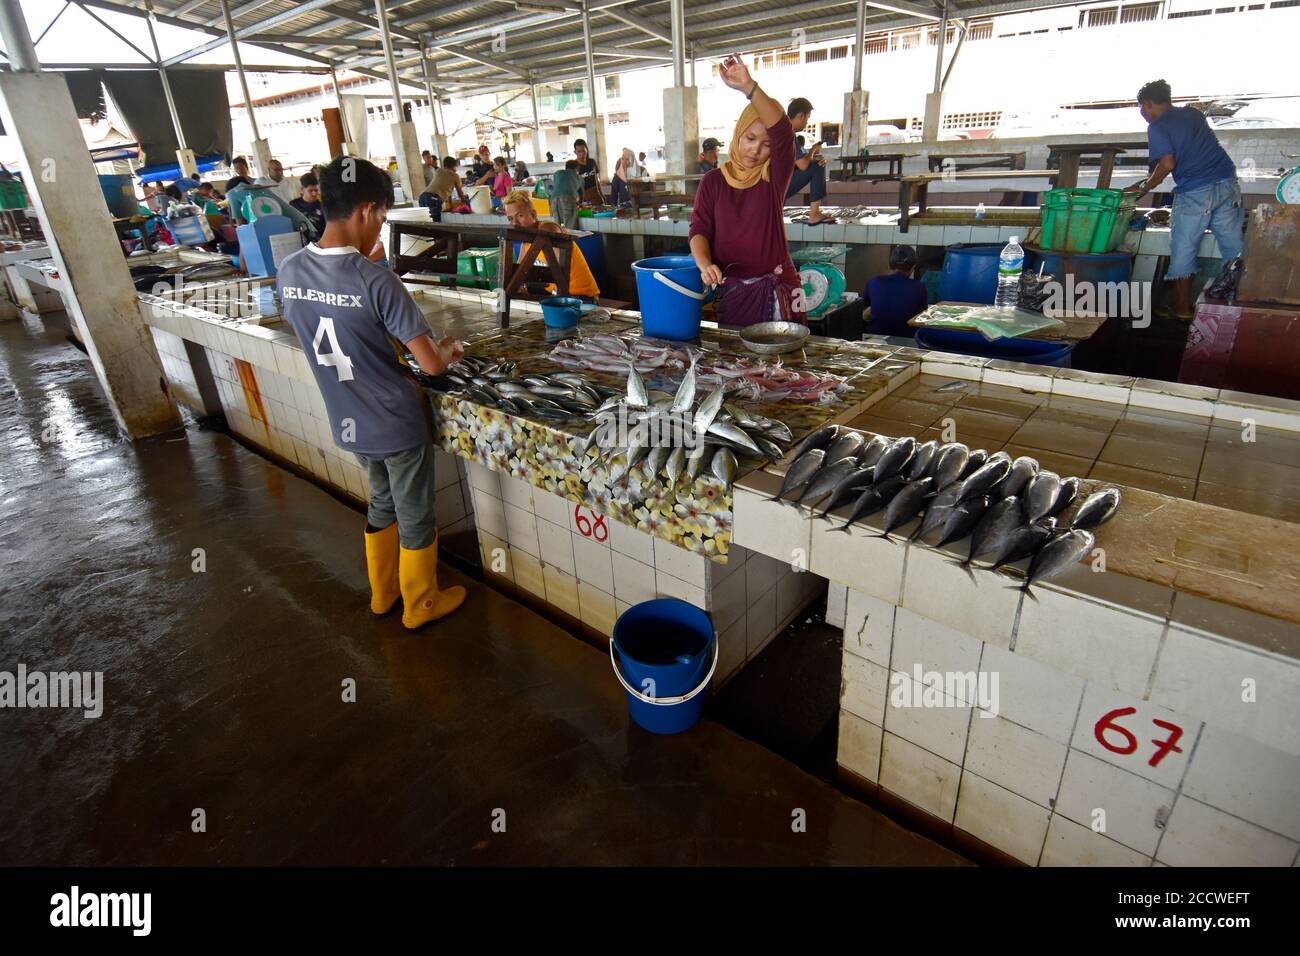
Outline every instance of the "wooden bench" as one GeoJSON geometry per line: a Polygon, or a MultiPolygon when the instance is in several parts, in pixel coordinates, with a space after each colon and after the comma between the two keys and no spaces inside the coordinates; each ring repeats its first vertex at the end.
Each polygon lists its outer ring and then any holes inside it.
{"type": "Polygon", "coordinates": [[[912,153],[878,153],[865,155],[842,156],[838,159],[842,166],[842,181],[856,181],[869,178],[872,182],[895,180],[901,177],[903,161],[916,155],[912,153]],[[871,177],[867,168],[871,163],[888,163],[888,172],[882,176],[871,177]]]}
{"type": "Polygon", "coordinates": [[[919,174],[903,177],[899,181],[900,232],[906,233],[911,215],[911,206],[914,202],[919,206],[915,215],[923,215],[926,210],[928,187],[932,181],[1030,179],[1047,179],[1056,185],[1060,173],[1054,170],[1021,170],[966,171],[919,174]]]}
{"type": "Polygon", "coordinates": [[[947,168],[955,172],[1000,168],[1011,170],[1021,170],[1025,169],[1026,155],[1024,151],[1012,151],[1008,152],[933,152],[928,155],[928,167],[931,172],[940,172],[947,168]],[[946,166],[951,161],[951,166],[946,166]]]}

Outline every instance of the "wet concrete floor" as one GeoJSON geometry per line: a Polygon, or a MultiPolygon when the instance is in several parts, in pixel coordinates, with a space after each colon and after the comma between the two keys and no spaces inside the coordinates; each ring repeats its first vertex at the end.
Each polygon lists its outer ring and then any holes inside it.
{"type": "Polygon", "coordinates": [[[472,592],[459,614],[414,636],[394,616],[377,620],[368,615],[359,513],[230,440],[192,424],[184,433],[132,444],[120,438],[85,357],[62,338],[67,328],[49,320],[0,322],[0,669],[104,671],[104,714],[95,720],[68,709],[0,709],[0,864],[769,864],[952,865],[966,862],[709,719],[680,737],[655,737],[632,726],[605,656],[497,592],[448,570],[472,592]],[[796,807],[806,811],[806,833],[791,828],[796,807]],[[356,703],[343,702],[343,682],[356,683],[356,703]],[[195,810],[203,810],[207,830],[195,833],[195,810]],[[202,549],[206,570],[195,571],[195,549],[202,549]]]}

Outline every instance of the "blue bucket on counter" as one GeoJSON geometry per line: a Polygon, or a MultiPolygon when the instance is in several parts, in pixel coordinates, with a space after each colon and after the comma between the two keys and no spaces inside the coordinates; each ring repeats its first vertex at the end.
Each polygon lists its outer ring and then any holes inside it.
{"type": "Polygon", "coordinates": [[[692,340],[699,336],[702,304],[713,295],[704,293],[701,273],[690,256],[662,256],[636,261],[632,265],[636,280],[644,335],[671,340],[692,340]]]}
{"type": "Polygon", "coordinates": [[[1071,367],[1072,344],[1021,338],[1006,338],[990,341],[978,332],[953,329],[929,328],[917,328],[915,335],[915,344],[921,348],[1010,361],[1065,368],[1071,367]]]}
{"type": "Polygon", "coordinates": [[[993,304],[997,287],[999,257],[1005,244],[956,244],[947,249],[939,282],[939,301],[993,304]]]}
{"type": "Polygon", "coordinates": [[[581,299],[569,296],[553,296],[540,300],[545,325],[554,328],[570,328],[577,324],[584,303],[581,299]]]}
{"type": "Polygon", "coordinates": [[[699,720],[703,710],[706,690],[716,669],[718,646],[711,620],[703,610],[679,599],[661,598],[640,603],[629,608],[616,621],[610,646],[610,658],[615,675],[627,693],[630,715],[635,723],[651,733],[674,734],[687,730],[699,720]]]}

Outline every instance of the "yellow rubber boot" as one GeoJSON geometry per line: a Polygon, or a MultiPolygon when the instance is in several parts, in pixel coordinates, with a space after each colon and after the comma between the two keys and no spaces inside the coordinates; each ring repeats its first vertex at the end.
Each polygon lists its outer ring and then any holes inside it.
{"type": "Polygon", "coordinates": [[[367,570],[372,594],[370,608],[374,615],[383,615],[388,613],[401,595],[399,583],[399,546],[398,527],[395,523],[386,528],[375,532],[367,530],[365,534],[365,543],[367,570]]]}
{"type": "Polygon", "coordinates": [[[403,624],[409,629],[417,629],[454,611],[462,604],[466,596],[465,587],[455,586],[439,591],[437,580],[437,553],[438,539],[435,535],[434,543],[424,549],[412,550],[401,546],[399,572],[401,593],[404,601],[403,624]]]}

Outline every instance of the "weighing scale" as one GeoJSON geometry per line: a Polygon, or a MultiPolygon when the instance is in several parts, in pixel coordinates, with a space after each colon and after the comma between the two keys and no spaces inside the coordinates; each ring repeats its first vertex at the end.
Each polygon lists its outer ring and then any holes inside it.
{"type": "Polygon", "coordinates": [[[1275,195],[1279,202],[1290,205],[1300,205],[1300,167],[1297,167],[1284,174],[1277,187],[1275,195]]]}

